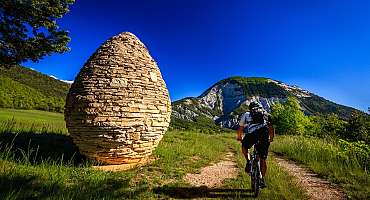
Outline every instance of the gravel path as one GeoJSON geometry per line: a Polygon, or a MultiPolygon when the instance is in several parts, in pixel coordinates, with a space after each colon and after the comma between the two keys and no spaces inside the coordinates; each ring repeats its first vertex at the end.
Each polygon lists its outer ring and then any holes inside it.
{"type": "Polygon", "coordinates": [[[213,165],[202,168],[199,174],[186,174],[184,178],[184,180],[194,186],[207,186],[208,188],[212,188],[216,187],[221,186],[224,180],[228,178],[236,178],[238,174],[238,168],[236,163],[234,160],[234,153],[230,152],[228,152],[225,157],[225,159],[213,165]]]}
{"type": "Polygon", "coordinates": [[[305,189],[308,195],[310,200],[323,200],[321,199],[342,200],[347,199],[345,195],[342,191],[337,188],[333,186],[328,182],[318,177],[318,175],[310,171],[309,170],[298,165],[294,162],[277,155],[273,155],[275,159],[280,166],[284,168],[292,175],[296,177],[300,186],[305,189]]]}

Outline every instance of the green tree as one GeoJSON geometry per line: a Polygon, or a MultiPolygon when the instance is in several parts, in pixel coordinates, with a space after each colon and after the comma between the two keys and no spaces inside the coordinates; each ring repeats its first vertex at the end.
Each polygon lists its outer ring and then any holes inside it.
{"type": "Polygon", "coordinates": [[[305,135],[313,136],[318,137],[323,137],[324,135],[323,128],[324,124],[322,122],[324,118],[320,116],[310,116],[308,117],[310,122],[306,127],[306,130],[305,135]]]}
{"type": "Polygon", "coordinates": [[[347,126],[346,131],[343,136],[343,138],[354,141],[364,141],[370,144],[370,117],[364,113],[358,112],[354,112],[348,122],[347,126]]]}
{"type": "Polygon", "coordinates": [[[44,56],[49,55],[54,52],[61,53],[68,51],[70,49],[66,46],[70,40],[68,32],[59,29],[56,20],[61,17],[69,11],[69,7],[75,0],[0,0],[0,59],[2,63],[9,66],[29,60],[36,62],[44,56]]]}
{"type": "Polygon", "coordinates": [[[336,114],[327,114],[329,115],[321,116],[310,116],[311,126],[307,128],[306,132],[307,132],[308,135],[320,137],[329,137],[333,138],[342,137],[343,134],[346,130],[346,126],[347,122],[343,120],[336,114]]]}
{"type": "Polygon", "coordinates": [[[296,135],[305,133],[306,126],[310,126],[310,121],[308,117],[306,117],[302,111],[300,106],[298,100],[292,97],[289,97],[286,102],[282,103],[278,103],[273,106],[272,109],[272,117],[277,133],[282,134],[292,134],[296,135]]]}
{"type": "Polygon", "coordinates": [[[323,131],[322,129],[323,134],[327,134],[328,135],[337,137],[341,136],[346,129],[346,122],[342,120],[335,114],[330,114],[321,119],[321,123],[323,127],[323,131]]]}

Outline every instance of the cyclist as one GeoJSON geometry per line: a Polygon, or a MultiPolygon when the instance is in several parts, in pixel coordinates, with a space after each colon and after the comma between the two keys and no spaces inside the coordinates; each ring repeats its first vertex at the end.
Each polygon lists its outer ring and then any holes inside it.
{"type": "MultiPolygon", "coordinates": [[[[260,160],[262,176],[265,177],[267,169],[266,159],[268,154],[268,149],[270,144],[273,140],[274,134],[274,130],[271,123],[271,118],[269,114],[265,111],[259,103],[255,102],[251,102],[249,105],[249,112],[244,113],[241,118],[239,123],[239,127],[237,131],[237,140],[242,141],[242,151],[247,161],[245,169],[246,172],[249,173],[251,169],[250,155],[249,155],[248,151],[254,144],[256,149],[257,147],[258,156],[260,160]]],[[[261,183],[261,188],[266,187],[266,185],[263,178],[262,178],[261,183]]]]}

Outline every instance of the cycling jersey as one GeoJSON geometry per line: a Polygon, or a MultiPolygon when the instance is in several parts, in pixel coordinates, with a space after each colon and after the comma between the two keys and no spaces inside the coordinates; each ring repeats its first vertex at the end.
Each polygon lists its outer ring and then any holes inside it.
{"type": "MultiPolygon", "coordinates": [[[[252,124],[252,118],[250,112],[247,112],[243,114],[240,120],[239,125],[244,127],[244,133],[246,134],[251,133],[261,128],[266,126],[268,121],[264,120],[264,123],[254,124],[252,124]]],[[[267,113],[263,112],[267,115],[267,113]]]]}

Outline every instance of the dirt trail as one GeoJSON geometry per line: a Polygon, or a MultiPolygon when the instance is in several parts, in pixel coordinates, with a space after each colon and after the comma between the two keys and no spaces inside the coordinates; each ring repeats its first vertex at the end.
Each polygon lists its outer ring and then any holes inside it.
{"type": "MultiPolygon", "coordinates": [[[[280,156],[274,154],[273,156],[279,166],[280,166],[288,171],[288,173],[297,178],[297,181],[300,186],[305,189],[310,200],[320,200],[324,199],[337,200],[342,200],[347,199],[345,194],[339,189],[335,187],[328,182],[318,177],[318,175],[305,168],[298,165],[294,162],[286,159],[280,156]]],[[[228,178],[236,178],[238,174],[238,168],[236,163],[234,160],[235,156],[232,152],[228,152],[223,160],[210,166],[202,168],[199,174],[185,174],[184,180],[192,185],[197,187],[202,186],[206,186],[209,188],[213,188],[221,186],[224,180],[228,178]]]]}
{"type": "Polygon", "coordinates": [[[308,195],[310,200],[319,200],[323,199],[340,200],[347,199],[345,195],[342,191],[337,188],[333,186],[328,182],[318,177],[318,175],[298,165],[294,162],[277,155],[273,155],[275,159],[280,166],[284,168],[292,175],[296,177],[300,186],[305,189],[308,195]]]}
{"type": "Polygon", "coordinates": [[[234,153],[230,152],[228,152],[223,160],[210,166],[209,166],[202,168],[200,173],[198,174],[186,174],[184,178],[184,180],[194,186],[207,186],[208,188],[212,188],[216,187],[221,186],[224,180],[228,178],[236,178],[238,174],[238,168],[236,162],[234,161],[235,157],[234,153]]]}

